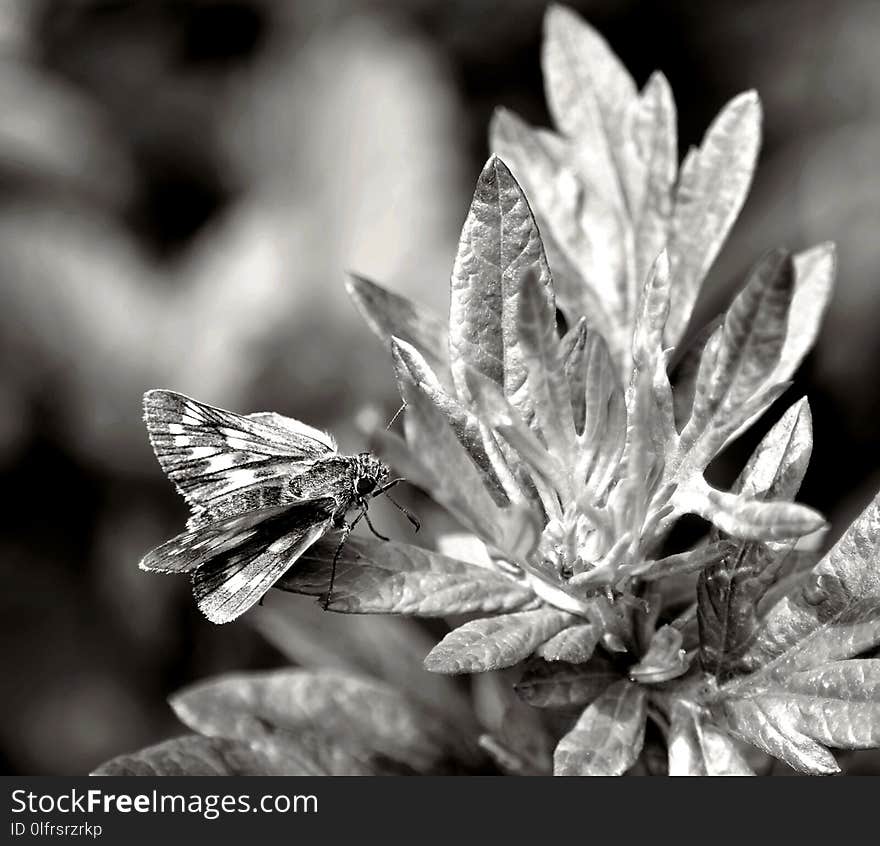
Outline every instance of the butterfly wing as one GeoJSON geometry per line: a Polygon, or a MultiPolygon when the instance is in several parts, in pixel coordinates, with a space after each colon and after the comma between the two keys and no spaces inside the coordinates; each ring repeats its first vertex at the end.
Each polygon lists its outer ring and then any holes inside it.
{"type": "Polygon", "coordinates": [[[190,573],[197,605],[209,620],[216,623],[230,622],[255,605],[292,564],[330,528],[335,503],[330,497],[312,501],[262,509],[237,515],[188,530],[150,552],[141,562],[141,569],[166,573],[190,573]]]}
{"type": "Polygon", "coordinates": [[[271,488],[273,479],[285,482],[311,467],[316,460],[336,453],[337,447],[331,436],[297,421],[272,412],[265,412],[244,416],[204,404],[179,393],[165,390],[151,390],[144,395],[144,417],[153,449],[163,469],[203,523],[210,520],[212,512],[227,514],[274,503],[272,497],[254,496],[256,490],[271,488]]]}

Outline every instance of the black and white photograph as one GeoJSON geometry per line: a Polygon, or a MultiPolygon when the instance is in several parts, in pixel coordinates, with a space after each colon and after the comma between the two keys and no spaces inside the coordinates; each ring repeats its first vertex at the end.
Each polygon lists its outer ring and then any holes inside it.
{"type": "MultiPolygon", "coordinates": [[[[806,0],[567,0],[0,0],[0,461],[4,478],[0,541],[0,756],[6,777],[85,777],[96,793],[140,789],[113,776],[880,776],[880,48],[880,2],[806,0]]],[[[90,834],[52,829],[44,805],[12,796],[12,840],[90,834]]],[[[315,793],[290,812],[320,812],[321,782],[270,782],[260,791],[315,793]]]]}

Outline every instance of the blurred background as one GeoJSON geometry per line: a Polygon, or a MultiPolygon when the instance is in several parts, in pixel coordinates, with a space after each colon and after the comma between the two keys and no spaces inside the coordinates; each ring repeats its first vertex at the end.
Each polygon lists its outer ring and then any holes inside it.
{"type": "MultiPolygon", "coordinates": [[[[0,599],[0,758],[6,773],[72,774],[180,731],[164,698],[183,683],[225,670],[277,666],[284,659],[245,623],[217,628],[198,615],[184,579],[149,576],[136,569],[141,554],[182,527],[186,511],[150,453],[140,416],[140,394],[149,387],[170,387],[236,410],[274,409],[334,431],[345,450],[363,447],[354,420],[366,405],[388,418],[398,406],[386,354],[361,322],[342,290],[346,269],[356,270],[443,312],[456,240],[486,149],[486,129],[494,105],[505,104],[536,123],[547,123],[538,62],[543,3],[523,0],[365,0],[110,2],[99,0],[0,0],[0,462],[4,476],[0,565],[4,587],[0,599]]],[[[817,446],[801,499],[828,514],[838,534],[880,486],[880,285],[880,170],[874,160],[880,141],[880,5],[870,0],[717,0],[711,4],[596,0],[571,3],[606,36],[641,85],[655,67],[668,74],[679,106],[681,150],[694,143],[726,100],[743,89],[758,88],[765,105],[765,144],[752,196],[712,276],[699,313],[707,317],[722,309],[750,262],[773,245],[801,249],[829,238],[839,244],[839,280],[819,345],[777,411],[730,453],[728,476],[784,407],[806,391],[813,407],[817,446]]],[[[381,513],[399,537],[406,530],[392,511],[381,513]]]]}

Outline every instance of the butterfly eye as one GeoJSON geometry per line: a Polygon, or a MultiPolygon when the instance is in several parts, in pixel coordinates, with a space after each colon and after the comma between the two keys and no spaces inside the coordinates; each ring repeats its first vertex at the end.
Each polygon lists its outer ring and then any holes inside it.
{"type": "Polygon", "coordinates": [[[359,495],[364,495],[373,491],[376,486],[376,479],[366,476],[358,479],[356,483],[356,490],[359,495]]]}

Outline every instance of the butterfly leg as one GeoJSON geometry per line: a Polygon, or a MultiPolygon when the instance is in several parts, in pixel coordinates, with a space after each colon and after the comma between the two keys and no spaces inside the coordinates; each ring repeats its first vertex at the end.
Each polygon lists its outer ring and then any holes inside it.
{"type": "Polygon", "coordinates": [[[376,530],[371,521],[369,517],[365,505],[363,510],[357,519],[360,519],[361,514],[365,519],[368,526],[373,534],[378,538],[384,541],[390,541],[390,538],[386,537],[376,530]]]}
{"type": "Polygon", "coordinates": [[[333,557],[327,594],[325,596],[323,603],[323,610],[328,610],[335,581],[336,570],[339,557],[343,548],[351,533],[361,518],[367,516],[365,507],[350,524],[344,521],[341,516],[339,526],[342,530],[342,535],[333,557]]]}
{"type": "Polygon", "coordinates": [[[323,610],[327,611],[329,607],[333,591],[338,560],[343,547],[347,540],[352,530],[354,524],[342,523],[342,533],[340,541],[336,548],[332,562],[328,589],[323,602],[323,610]]]}

